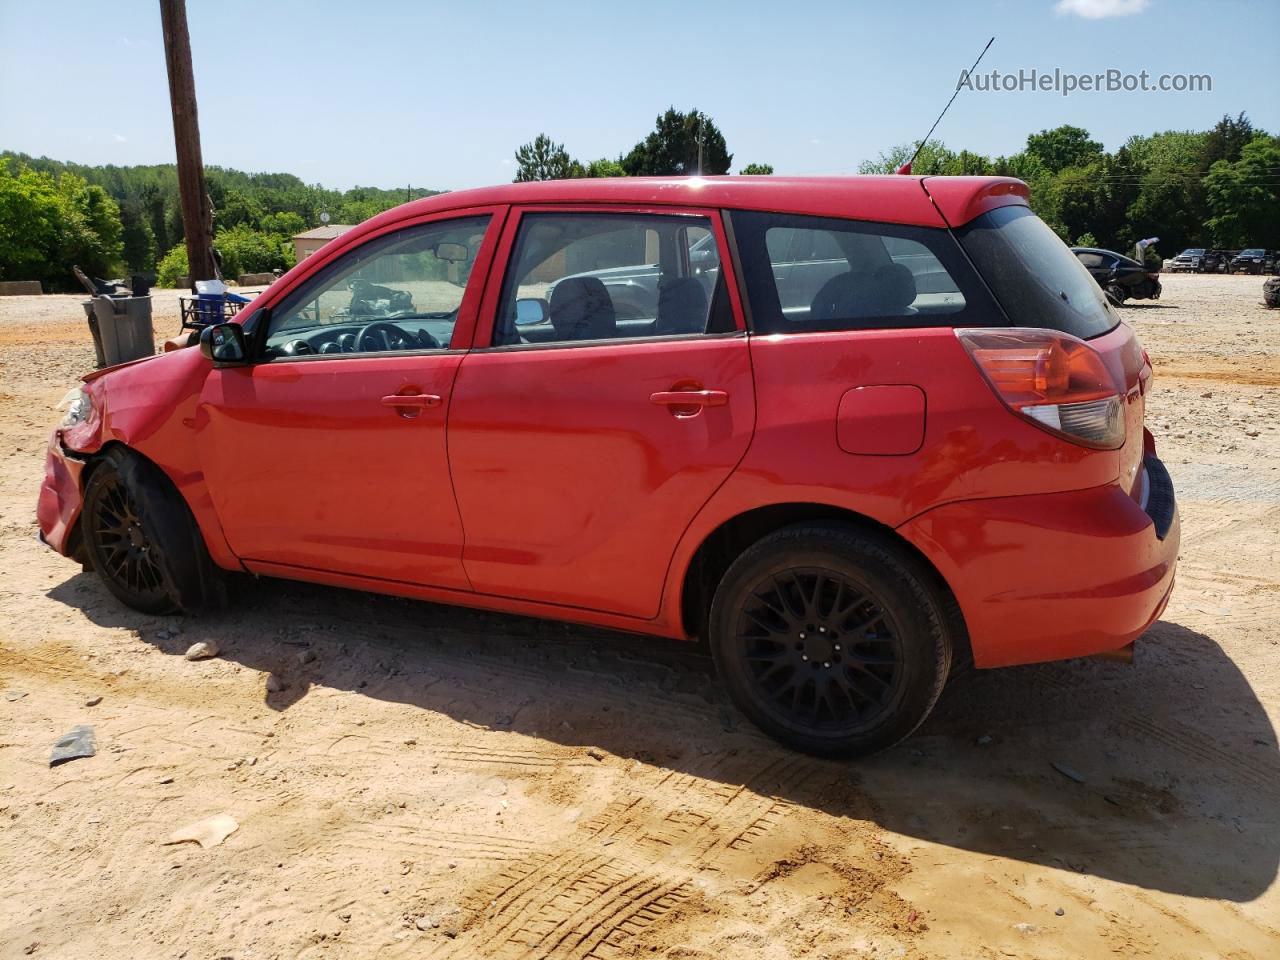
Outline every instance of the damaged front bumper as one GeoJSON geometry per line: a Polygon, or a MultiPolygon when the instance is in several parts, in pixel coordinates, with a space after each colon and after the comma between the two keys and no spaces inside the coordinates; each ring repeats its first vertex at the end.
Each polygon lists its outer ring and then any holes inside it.
{"type": "Polygon", "coordinates": [[[39,527],[39,540],[63,556],[76,556],[80,551],[77,525],[82,507],[82,490],[81,477],[87,461],[85,456],[65,447],[61,429],[55,429],[50,438],[46,459],[45,470],[37,501],[37,516],[39,527]]]}

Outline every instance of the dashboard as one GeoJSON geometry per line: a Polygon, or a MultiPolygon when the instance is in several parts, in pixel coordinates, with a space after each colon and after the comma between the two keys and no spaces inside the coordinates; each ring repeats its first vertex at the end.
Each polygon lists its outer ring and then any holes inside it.
{"type": "Polygon", "coordinates": [[[384,319],[370,319],[365,322],[344,322],[290,331],[278,331],[267,341],[265,353],[269,356],[299,356],[315,354],[355,354],[404,350],[442,349],[448,346],[453,333],[455,314],[442,316],[384,319]]]}

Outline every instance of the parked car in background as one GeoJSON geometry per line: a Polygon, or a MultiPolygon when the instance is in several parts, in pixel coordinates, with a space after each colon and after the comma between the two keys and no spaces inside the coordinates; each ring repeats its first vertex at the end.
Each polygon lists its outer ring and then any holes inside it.
{"type": "Polygon", "coordinates": [[[1102,289],[1113,304],[1119,305],[1129,299],[1158,299],[1163,291],[1157,272],[1129,257],[1112,251],[1095,248],[1075,247],[1071,250],[1102,289]]]}
{"type": "Polygon", "coordinates": [[[1137,338],[1061,240],[1029,209],[1027,185],[1007,178],[893,176],[842,178],[615,178],[515,184],[435,195],[375,216],[302,261],[233,319],[202,328],[199,345],[89,374],[52,436],[38,502],[39,536],[56,551],[85,563],[124,604],[157,615],[243,601],[224,585],[231,572],[296,579],[669,637],[706,638],[732,700],[762,729],[796,748],[824,755],[863,755],[907,737],[931,711],[956,661],[985,668],[1095,655],[1124,656],[1166,605],[1174,579],[1180,531],[1172,484],[1143,418],[1153,370],[1137,338]],[[618,311],[619,276],[652,290],[627,317],[618,311]]]}
{"type": "Polygon", "coordinates": [[[1182,252],[1169,263],[1168,270],[1174,272],[1216,273],[1223,272],[1232,255],[1230,252],[1215,249],[1199,248],[1188,248],[1182,252]]]}
{"type": "Polygon", "coordinates": [[[1208,249],[1204,260],[1202,273],[1225,273],[1235,252],[1218,249],[1208,249]]]}
{"type": "Polygon", "coordinates": [[[1259,248],[1249,248],[1243,250],[1231,259],[1229,267],[1229,273],[1268,274],[1276,274],[1276,251],[1259,248]]]}

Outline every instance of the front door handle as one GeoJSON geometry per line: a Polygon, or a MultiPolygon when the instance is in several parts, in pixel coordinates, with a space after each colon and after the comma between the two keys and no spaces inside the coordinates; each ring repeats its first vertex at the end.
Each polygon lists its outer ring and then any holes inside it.
{"type": "Polygon", "coordinates": [[[438,406],[442,403],[441,395],[425,394],[399,394],[384,397],[380,400],[382,405],[392,407],[401,407],[422,408],[438,406]]]}
{"type": "Polygon", "coordinates": [[[728,395],[727,391],[717,390],[698,389],[696,390],[677,390],[656,392],[650,395],[650,401],[655,404],[672,407],[695,407],[722,406],[728,403],[728,395]]]}
{"type": "Polygon", "coordinates": [[[423,409],[440,405],[443,399],[440,395],[416,393],[414,394],[400,394],[381,397],[381,402],[383,406],[394,408],[401,417],[412,419],[418,417],[423,409]]]}

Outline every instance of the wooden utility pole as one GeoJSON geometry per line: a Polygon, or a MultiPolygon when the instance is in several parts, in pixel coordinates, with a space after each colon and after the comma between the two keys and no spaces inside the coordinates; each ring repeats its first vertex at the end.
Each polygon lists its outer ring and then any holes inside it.
{"type": "Polygon", "coordinates": [[[175,139],[180,199],[191,282],[216,278],[212,241],[212,209],[205,185],[185,0],[159,0],[161,15],[175,139]]]}

